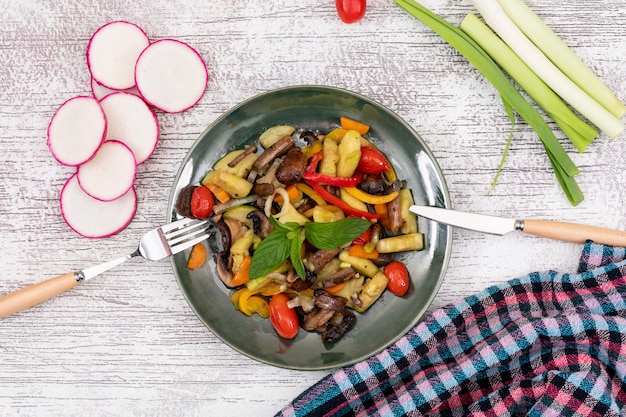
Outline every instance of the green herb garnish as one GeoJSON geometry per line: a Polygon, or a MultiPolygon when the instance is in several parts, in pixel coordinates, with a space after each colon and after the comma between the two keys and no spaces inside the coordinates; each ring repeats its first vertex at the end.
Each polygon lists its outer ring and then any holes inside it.
{"type": "Polygon", "coordinates": [[[270,220],[274,226],[274,230],[260,243],[253,255],[249,273],[250,279],[256,279],[264,276],[290,258],[296,272],[301,278],[305,279],[305,269],[300,255],[304,239],[319,249],[332,249],[337,248],[353,240],[363,233],[372,224],[366,220],[359,218],[348,218],[328,223],[322,223],[308,222],[301,226],[296,223],[281,224],[270,216],[270,220]]]}

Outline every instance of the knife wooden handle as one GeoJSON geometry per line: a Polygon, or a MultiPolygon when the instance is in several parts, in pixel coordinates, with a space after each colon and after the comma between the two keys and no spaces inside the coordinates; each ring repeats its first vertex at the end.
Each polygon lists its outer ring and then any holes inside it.
{"type": "Polygon", "coordinates": [[[4,296],[0,297],[0,318],[5,317],[34,306],[58,295],[76,286],[78,283],[74,273],[72,272],[26,287],[4,296]]]}
{"type": "Polygon", "coordinates": [[[573,223],[543,220],[525,219],[524,224],[523,232],[532,235],[550,238],[563,241],[578,243],[583,243],[587,240],[591,240],[599,244],[621,247],[626,247],[626,232],[593,226],[584,225],[573,223]]]}

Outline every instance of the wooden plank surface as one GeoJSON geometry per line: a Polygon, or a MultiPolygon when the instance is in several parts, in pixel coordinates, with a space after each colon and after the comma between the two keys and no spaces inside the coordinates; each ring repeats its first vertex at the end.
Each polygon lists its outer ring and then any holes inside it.
{"type": "MultiPolygon", "coordinates": [[[[587,199],[573,208],[561,192],[537,137],[521,120],[518,124],[509,157],[494,193],[487,195],[508,135],[509,123],[496,92],[466,61],[426,27],[388,0],[370,0],[366,17],[357,24],[345,25],[337,18],[333,1],[277,0],[234,2],[230,0],[196,1],[192,0],[16,1],[0,0],[0,278],[0,294],[56,275],[95,264],[132,251],[144,231],[164,221],[169,189],[181,159],[204,128],[230,107],[258,93],[289,85],[320,84],[347,88],[383,103],[411,124],[430,146],[446,177],[454,208],[510,216],[523,216],[581,222],[626,230],[625,135],[612,140],[602,135],[581,155],[563,138],[563,144],[581,170],[579,183],[587,199]],[[180,39],[196,48],[209,66],[210,84],[199,105],[182,114],[158,114],[162,137],[154,156],[139,168],[137,186],[139,205],[135,219],[126,230],[108,239],[90,240],[75,235],[62,220],[58,203],[59,189],[73,171],[54,162],[45,144],[46,127],[55,109],[69,97],[90,93],[85,51],[89,37],[102,23],[123,19],[140,25],[153,40],[169,37],[180,39]]],[[[136,259],[43,305],[0,321],[0,414],[7,416],[127,415],[148,416],[271,416],[327,372],[303,372],[280,369],[252,361],[223,344],[201,324],[183,298],[167,260],[150,263],[136,259]]],[[[497,283],[537,270],[575,271],[581,246],[514,235],[497,237],[456,230],[448,274],[431,310],[497,283]]],[[[626,0],[560,1],[527,1],[623,100],[626,96],[626,0]]],[[[423,1],[424,5],[456,24],[472,9],[467,1],[423,1]]]]}

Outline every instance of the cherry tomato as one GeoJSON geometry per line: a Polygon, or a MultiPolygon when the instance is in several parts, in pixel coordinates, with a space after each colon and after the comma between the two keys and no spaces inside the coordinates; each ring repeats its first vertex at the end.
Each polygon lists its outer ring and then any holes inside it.
{"type": "Polygon", "coordinates": [[[387,289],[395,295],[402,296],[406,293],[409,287],[410,279],[408,271],[404,264],[398,261],[393,261],[386,265],[383,271],[388,280],[387,289]]]}
{"type": "Polygon", "coordinates": [[[371,227],[367,229],[361,234],[361,235],[352,241],[352,245],[364,245],[370,242],[371,238],[371,227]]]}
{"type": "Polygon", "coordinates": [[[390,164],[384,155],[379,151],[373,148],[369,147],[361,147],[361,157],[357,167],[361,172],[369,174],[377,174],[391,170],[390,164]]]}
{"type": "Polygon", "coordinates": [[[366,7],[366,0],[336,0],[336,6],[338,14],[341,20],[345,23],[353,23],[361,19],[365,15],[366,7]]]}
{"type": "Polygon", "coordinates": [[[213,210],[214,204],[214,200],[212,192],[208,188],[203,186],[199,186],[193,191],[191,199],[191,212],[194,217],[201,219],[207,218],[213,210]]]}
{"type": "Polygon", "coordinates": [[[299,328],[299,322],[296,310],[288,306],[289,297],[282,293],[279,293],[272,296],[269,303],[270,311],[270,320],[277,333],[282,337],[288,339],[292,339],[297,335],[299,328]]]}

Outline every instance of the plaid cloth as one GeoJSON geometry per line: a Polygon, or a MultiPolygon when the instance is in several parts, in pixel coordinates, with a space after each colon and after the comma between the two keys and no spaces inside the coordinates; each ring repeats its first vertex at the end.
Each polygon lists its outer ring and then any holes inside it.
{"type": "Polygon", "coordinates": [[[424,415],[469,416],[626,416],[626,250],[586,242],[577,274],[563,274],[552,271],[538,272],[493,287],[436,311],[389,348],[363,362],[335,371],[301,394],[276,416],[420,416],[424,415]]]}

